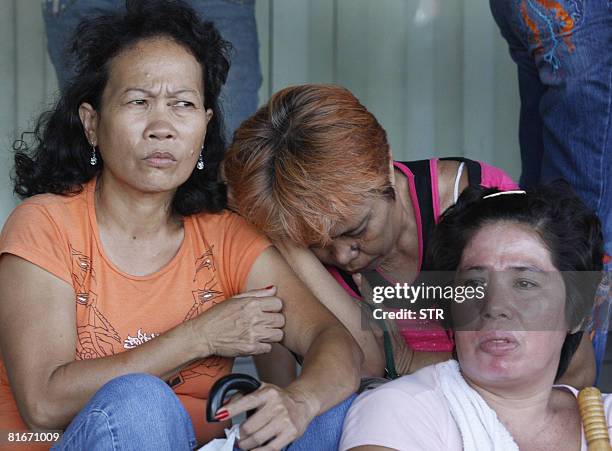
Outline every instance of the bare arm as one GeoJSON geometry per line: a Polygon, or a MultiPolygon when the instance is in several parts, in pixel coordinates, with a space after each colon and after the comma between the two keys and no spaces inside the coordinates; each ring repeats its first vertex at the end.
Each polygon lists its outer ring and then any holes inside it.
{"type": "Polygon", "coordinates": [[[273,344],[271,352],[254,356],[254,361],[257,371],[260,380],[266,382],[285,388],[297,378],[297,363],[295,358],[284,346],[277,344],[273,344]]]}
{"type": "Polygon", "coordinates": [[[336,281],[311,251],[288,242],[276,243],[276,245],[293,270],[316,297],[320,301],[335,315],[349,331],[360,347],[364,355],[364,361],[361,374],[365,376],[381,377],[384,373],[384,352],[373,330],[361,321],[363,313],[356,300],[352,299],[336,281]]]}
{"type": "Polygon", "coordinates": [[[224,407],[231,417],[249,410],[257,409],[256,413],[241,425],[240,449],[276,450],[281,449],[303,433],[311,420],[317,415],[331,408],[357,390],[363,357],[360,348],[342,324],[312,294],[296,275],[275,248],[270,248],[257,259],[249,275],[247,288],[269,283],[275,284],[279,296],[283,301],[283,310],[286,320],[282,344],[292,351],[304,357],[301,375],[284,390],[265,384],[256,392],[231,402],[224,407]]]}
{"type": "MultiPolygon", "coordinates": [[[[294,271],[313,293],[343,324],[349,331],[360,346],[364,354],[364,362],[361,375],[371,377],[380,377],[384,376],[385,361],[384,350],[382,346],[382,330],[366,327],[362,321],[364,312],[357,301],[350,297],[325,268],[312,252],[304,248],[291,243],[284,242],[276,245],[294,271]]],[[[394,321],[388,321],[387,325],[392,334],[392,339],[396,369],[399,374],[410,374],[426,366],[448,360],[451,356],[451,352],[433,352],[415,351],[409,348],[395,326],[394,321]]],[[[372,291],[370,287],[364,286],[362,292],[372,291]]],[[[364,315],[369,316],[367,310],[364,315]]]]}
{"type": "Polygon", "coordinates": [[[282,344],[292,351],[304,357],[303,367],[301,376],[289,386],[289,390],[299,391],[312,401],[315,408],[313,416],[325,411],[356,391],[359,384],[359,370],[363,357],[359,348],[348,332],[342,325],[312,294],[291,269],[276,249],[270,248],[259,257],[253,266],[248,281],[247,290],[265,283],[273,283],[277,288],[277,294],[283,301],[283,310],[286,320],[282,344]]]}
{"type": "Polygon", "coordinates": [[[162,378],[170,376],[186,363],[198,357],[196,349],[182,346],[185,335],[189,334],[189,325],[182,325],[164,335],[133,350],[99,359],[78,361],[73,360],[76,347],[76,323],[74,303],[75,293],[70,285],[35,265],[13,255],[5,255],[0,260],[0,345],[13,392],[22,417],[28,426],[34,428],[64,428],[98,389],[106,382],[115,377],[133,372],[146,371],[162,378]]]}
{"type": "Polygon", "coordinates": [[[250,297],[246,293],[215,306],[194,319],[181,324],[139,347],[115,355],[89,360],[75,360],[77,336],[73,289],[70,285],[30,262],[9,254],[0,257],[0,346],[10,382],[21,416],[29,427],[39,429],[55,429],[64,428],[102,385],[115,377],[136,372],[144,372],[166,379],[191,362],[214,354],[227,356],[248,355],[269,352],[271,342],[281,340],[284,321],[280,312],[282,302],[273,296],[273,290],[261,290],[250,297]]]}

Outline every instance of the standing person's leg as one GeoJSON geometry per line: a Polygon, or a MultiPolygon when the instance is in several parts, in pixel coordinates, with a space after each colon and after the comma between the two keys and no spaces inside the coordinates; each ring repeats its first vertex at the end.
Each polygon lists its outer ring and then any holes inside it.
{"type": "MultiPolygon", "coordinates": [[[[504,4],[509,5],[505,13],[511,17],[508,21],[515,35],[520,36],[535,64],[540,80],[545,88],[539,99],[539,112],[542,122],[542,138],[544,152],[542,157],[541,182],[548,182],[558,178],[566,179],[586,203],[597,212],[603,224],[607,253],[612,252],[612,185],[610,179],[612,172],[612,141],[610,136],[612,92],[612,5],[608,0],[560,0],[553,2],[541,0],[514,0],[506,2],[491,0],[498,10],[504,4]]],[[[599,291],[591,328],[599,370],[602,362],[609,323],[611,298],[610,291],[610,266],[599,291]]]]}
{"type": "Polygon", "coordinates": [[[520,28],[520,2],[515,0],[490,0],[490,9],[503,37],[508,44],[511,57],[517,65],[520,98],[521,102],[519,124],[519,141],[521,156],[521,171],[520,186],[525,189],[533,187],[540,183],[542,159],[544,151],[543,136],[543,125],[540,113],[540,101],[545,91],[546,87],[541,83],[535,63],[529,51],[528,42],[520,28]]]}
{"type": "Polygon", "coordinates": [[[610,318],[612,314],[612,265],[605,265],[604,277],[596,292],[595,307],[591,318],[587,325],[587,329],[594,344],[594,350],[598,367],[598,380],[601,368],[601,364],[605,356],[608,333],[610,326],[610,318]]]}
{"type": "Polygon", "coordinates": [[[47,47],[51,61],[54,67],[60,90],[62,90],[75,71],[75,65],[69,54],[69,47],[72,36],[79,22],[85,17],[115,11],[119,9],[126,2],[119,0],[43,0],[42,7],[42,12],[45,24],[45,29],[47,40],[47,47]]]}
{"type": "Polygon", "coordinates": [[[190,417],[170,387],[160,379],[146,374],[131,374],[113,379],[103,386],[69,425],[61,439],[52,449],[57,451],[88,450],[92,451],[121,450],[193,450],[197,444],[190,417]]]}
{"type": "MultiPolygon", "coordinates": [[[[541,77],[548,88],[541,101],[540,109],[544,125],[544,153],[542,165],[542,182],[548,182],[558,178],[566,179],[586,203],[596,211],[602,222],[607,253],[612,254],[612,138],[610,132],[612,112],[612,3],[606,0],[578,1],[567,1],[568,13],[573,23],[571,27],[566,23],[566,32],[550,33],[542,43],[542,51],[534,55],[541,77]]],[[[607,265],[606,278],[599,290],[590,328],[599,370],[603,360],[609,326],[612,297],[610,290],[611,267],[607,265]]],[[[554,13],[546,10],[550,17],[554,13]]]]}
{"type": "Polygon", "coordinates": [[[214,21],[223,38],[232,44],[231,63],[228,79],[221,93],[221,99],[228,140],[230,140],[236,128],[247,118],[254,113],[258,105],[258,91],[262,82],[262,78],[259,57],[259,46],[255,16],[255,0],[189,0],[189,4],[196,10],[203,19],[214,21]]]}

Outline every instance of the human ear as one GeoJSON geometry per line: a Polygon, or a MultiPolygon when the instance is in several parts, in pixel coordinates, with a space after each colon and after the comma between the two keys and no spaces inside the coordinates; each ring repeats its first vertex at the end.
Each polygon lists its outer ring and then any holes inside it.
{"type": "Polygon", "coordinates": [[[91,146],[97,146],[97,136],[98,114],[91,104],[84,102],[79,107],[79,116],[82,124],[85,131],[86,137],[91,146]]]}

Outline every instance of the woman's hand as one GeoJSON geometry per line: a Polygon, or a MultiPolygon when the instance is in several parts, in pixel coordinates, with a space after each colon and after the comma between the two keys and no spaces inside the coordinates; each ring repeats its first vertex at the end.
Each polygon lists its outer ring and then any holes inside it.
{"type": "Polygon", "coordinates": [[[318,407],[313,399],[309,399],[302,393],[288,389],[282,389],[276,386],[264,383],[258,390],[248,395],[233,400],[216,413],[228,419],[244,412],[256,409],[257,411],[240,426],[240,448],[244,450],[270,451],[280,450],[302,435],[318,411],[318,407]]]}
{"type": "Polygon", "coordinates": [[[193,320],[193,331],[196,335],[197,342],[202,343],[204,348],[203,357],[214,355],[227,357],[246,356],[268,353],[271,349],[271,343],[280,342],[283,338],[283,328],[285,324],[285,318],[281,311],[283,307],[282,301],[276,295],[276,287],[270,287],[263,289],[253,290],[237,295],[232,298],[209,309],[193,320]]]}

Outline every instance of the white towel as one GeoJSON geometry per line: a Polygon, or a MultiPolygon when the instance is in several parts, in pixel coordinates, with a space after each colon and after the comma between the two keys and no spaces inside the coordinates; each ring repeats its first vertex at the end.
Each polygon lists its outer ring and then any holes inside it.
{"type": "Polygon", "coordinates": [[[440,379],[441,388],[450,406],[451,413],[461,433],[464,451],[519,451],[518,446],[508,431],[498,419],[494,410],[490,408],[482,397],[467,384],[460,372],[457,361],[450,360],[436,365],[440,379]]]}

